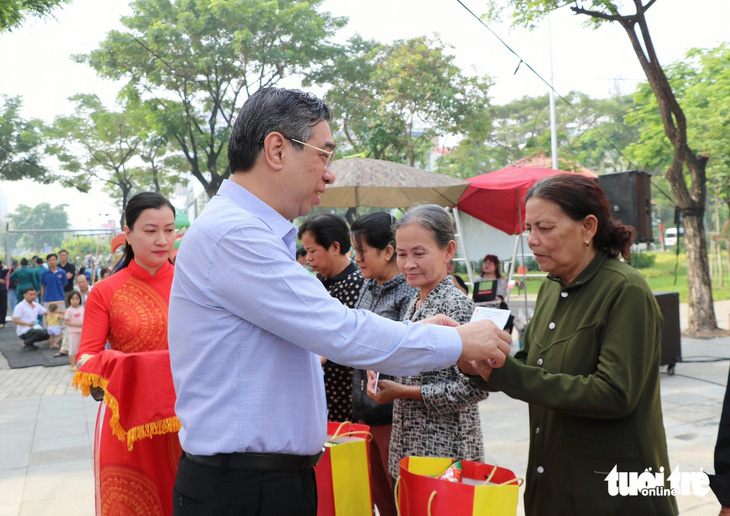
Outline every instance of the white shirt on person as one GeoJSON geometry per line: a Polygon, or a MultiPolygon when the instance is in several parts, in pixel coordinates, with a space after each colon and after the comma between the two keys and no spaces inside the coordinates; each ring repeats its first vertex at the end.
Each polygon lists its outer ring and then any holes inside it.
{"type": "MultiPolygon", "coordinates": [[[[39,303],[34,301],[31,305],[25,299],[16,305],[13,311],[13,317],[27,323],[37,323],[39,316],[45,314],[48,310],[39,303]]],[[[31,326],[23,325],[16,325],[16,333],[19,337],[24,334],[32,328],[31,326]]]]}
{"type": "Polygon", "coordinates": [[[73,286],[73,291],[78,292],[81,296],[82,300],[82,304],[85,304],[87,300],[88,296],[91,291],[93,287],[92,285],[89,285],[86,294],[82,293],[77,285],[73,286]]]}

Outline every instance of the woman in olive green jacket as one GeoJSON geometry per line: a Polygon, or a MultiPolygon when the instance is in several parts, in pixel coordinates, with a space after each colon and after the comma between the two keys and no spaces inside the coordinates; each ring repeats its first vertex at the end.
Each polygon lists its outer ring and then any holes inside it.
{"type": "Polygon", "coordinates": [[[527,193],[526,226],[530,233],[528,242],[541,269],[549,274],[538,295],[535,311],[524,336],[524,349],[501,368],[492,369],[487,362],[461,364],[465,372],[482,376],[473,380],[488,390],[498,390],[529,403],[531,437],[525,495],[525,507],[527,515],[676,515],[677,507],[667,481],[651,495],[621,495],[608,492],[617,473],[663,472],[666,480],[670,473],[660,400],[659,366],[662,317],[654,296],[642,276],[616,256],[628,257],[634,230],[610,219],[606,196],[594,181],[579,175],[560,174],[540,181],[527,193]]]}

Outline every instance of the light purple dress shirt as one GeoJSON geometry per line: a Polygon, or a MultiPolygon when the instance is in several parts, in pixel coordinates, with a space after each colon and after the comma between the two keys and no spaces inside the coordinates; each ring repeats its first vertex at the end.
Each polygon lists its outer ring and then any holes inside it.
{"type": "Polygon", "coordinates": [[[457,361],[463,345],[455,328],[391,321],[364,310],[350,310],[329,295],[321,283],[295,261],[296,228],[273,209],[239,185],[227,179],[183,238],[177,258],[170,300],[168,337],[173,377],[177,395],[176,412],[182,424],[179,441],[186,452],[202,455],[235,452],[281,453],[311,455],[320,451],[326,436],[326,403],[322,369],[318,354],[343,365],[376,370],[393,375],[414,375],[422,371],[443,369],[457,361]]]}

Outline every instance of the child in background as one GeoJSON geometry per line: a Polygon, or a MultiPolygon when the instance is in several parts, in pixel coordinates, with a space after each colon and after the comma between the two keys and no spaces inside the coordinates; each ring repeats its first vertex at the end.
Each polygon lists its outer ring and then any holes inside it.
{"type": "Polygon", "coordinates": [[[58,310],[58,305],[54,304],[49,304],[48,309],[46,313],[47,331],[50,336],[49,349],[59,349],[59,344],[61,336],[61,314],[58,310]]]}
{"type": "Polygon", "coordinates": [[[81,295],[78,291],[74,291],[69,294],[68,301],[69,306],[65,312],[65,320],[67,325],[67,329],[69,342],[69,350],[68,354],[70,363],[70,368],[73,372],[77,369],[76,362],[76,356],[78,352],[84,317],[84,309],[81,305],[82,301],[81,295]]]}

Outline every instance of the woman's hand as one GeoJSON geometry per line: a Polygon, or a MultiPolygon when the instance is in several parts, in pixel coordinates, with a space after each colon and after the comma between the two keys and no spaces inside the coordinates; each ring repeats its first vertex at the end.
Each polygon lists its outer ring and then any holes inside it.
{"type": "Polygon", "coordinates": [[[414,386],[408,386],[389,380],[381,380],[377,381],[377,392],[376,389],[376,383],[377,373],[371,371],[367,371],[368,377],[367,394],[380,404],[385,404],[396,399],[405,398],[421,399],[420,387],[414,386]]]}
{"type": "Polygon", "coordinates": [[[460,360],[456,363],[459,368],[465,375],[476,376],[481,376],[485,381],[489,380],[493,368],[488,360],[481,360],[477,361],[471,360],[460,360]]]}
{"type": "Polygon", "coordinates": [[[90,388],[90,394],[95,401],[103,401],[105,393],[104,389],[101,387],[97,387],[93,386],[91,387],[90,388]]]}

